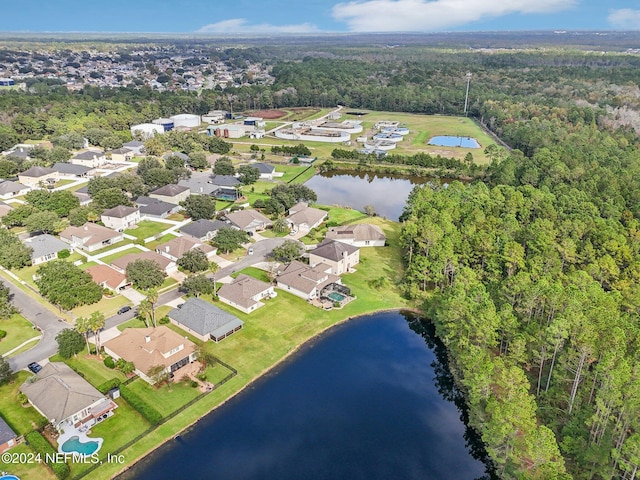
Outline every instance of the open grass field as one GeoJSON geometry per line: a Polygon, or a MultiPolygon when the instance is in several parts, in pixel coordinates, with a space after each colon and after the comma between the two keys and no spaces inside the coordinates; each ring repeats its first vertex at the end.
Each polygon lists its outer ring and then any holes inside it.
{"type": "Polygon", "coordinates": [[[94,304],[80,306],[72,310],[73,315],[76,317],[85,317],[90,316],[92,312],[98,311],[102,312],[107,317],[114,315],[122,306],[127,305],[132,303],[124,295],[116,295],[110,298],[103,297],[100,301],[94,304]]]}
{"type": "Polygon", "coordinates": [[[17,347],[32,338],[39,336],[39,332],[33,329],[33,325],[20,314],[15,314],[5,320],[0,320],[0,330],[3,330],[7,332],[7,336],[0,341],[0,355],[5,355],[5,353],[17,347]]]}
{"type": "MultiPolygon", "coordinates": [[[[398,286],[402,273],[398,243],[400,224],[378,218],[366,219],[381,226],[386,233],[391,246],[361,249],[361,262],[355,273],[344,275],[343,281],[358,298],[340,310],[324,311],[310,305],[304,300],[282,291],[278,291],[278,297],[265,302],[265,306],[249,315],[240,312],[220,302],[216,302],[217,306],[234,314],[245,322],[245,327],[234,335],[217,344],[210,342],[206,344],[207,350],[239,371],[238,375],[222,386],[123,452],[127,462],[131,462],[147,453],[153,447],[174,436],[183,428],[211,410],[290,354],[300,345],[330,326],[354,316],[370,313],[384,309],[402,308],[411,306],[402,296],[398,286]],[[369,287],[369,282],[383,276],[386,278],[385,285],[378,290],[369,287]]],[[[122,466],[105,464],[92,473],[91,479],[106,479],[116,474],[122,466]]]]}
{"type": "Polygon", "coordinates": [[[155,222],[147,220],[143,220],[134,228],[125,230],[125,233],[134,236],[139,239],[144,239],[158,234],[171,227],[171,225],[164,223],[155,222]]]}

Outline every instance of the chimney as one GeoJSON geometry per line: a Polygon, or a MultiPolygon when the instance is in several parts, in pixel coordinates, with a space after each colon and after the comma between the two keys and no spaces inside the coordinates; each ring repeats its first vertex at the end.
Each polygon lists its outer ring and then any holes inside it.
{"type": "Polygon", "coordinates": [[[149,343],[151,341],[151,337],[148,335],[146,335],[145,338],[145,343],[149,343]]]}

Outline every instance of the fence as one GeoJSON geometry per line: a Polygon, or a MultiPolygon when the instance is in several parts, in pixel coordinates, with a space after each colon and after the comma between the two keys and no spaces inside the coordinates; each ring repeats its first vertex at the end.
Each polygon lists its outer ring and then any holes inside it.
{"type": "MultiPolygon", "coordinates": [[[[112,456],[116,456],[130,447],[179,414],[211,393],[219,387],[224,384],[237,375],[237,370],[221,360],[214,357],[217,363],[221,365],[231,372],[219,382],[213,386],[212,390],[204,392],[182,406],[162,419],[157,425],[153,425],[133,439],[109,454],[112,456]]],[[[85,477],[101,465],[99,463],[93,465],[88,469],[74,477],[73,480],[78,480],[85,477]]],[[[137,375],[136,377],[132,377],[122,384],[127,385],[138,378],[137,375]]]]}

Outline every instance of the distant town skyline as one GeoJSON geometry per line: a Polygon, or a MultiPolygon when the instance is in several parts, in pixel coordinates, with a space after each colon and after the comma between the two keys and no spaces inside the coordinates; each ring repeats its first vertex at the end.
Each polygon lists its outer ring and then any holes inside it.
{"type": "Polygon", "coordinates": [[[307,0],[303,2],[288,0],[272,0],[265,2],[254,0],[238,0],[231,2],[204,2],[193,0],[126,0],[96,3],[77,0],[33,0],[27,5],[8,1],[2,8],[0,19],[0,32],[136,32],[234,34],[274,34],[370,32],[502,31],[539,30],[640,30],[640,9],[636,0],[612,0],[605,2],[598,0],[510,0],[503,2],[492,0],[368,0],[346,1],[307,0]]]}

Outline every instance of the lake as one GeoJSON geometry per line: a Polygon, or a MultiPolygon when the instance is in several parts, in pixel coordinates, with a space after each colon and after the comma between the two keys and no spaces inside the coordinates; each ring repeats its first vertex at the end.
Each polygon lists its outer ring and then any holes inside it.
{"type": "Polygon", "coordinates": [[[190,430],[167,444],[122,475],[120,479],[193,479],[238,480],[249,479],[412,480],[484,479],[485,466],[469,454],[478,450],[473,441],[467,446],[464,438],[473,439],[460,418],[461,412],[454,402],[444,399],[460,399],[452,384],[443,347],[435,344],[432,327],[409,314],[386,312],[348,321],[312,342],[290,360],[262,379],[249,389],[204,418],[190,430]]]}
{"type": "Polygon", "coordinates": [[[477,140],[471,137],[453,136],[433,136],[428,142],[429,145],[440,146],[452,147],[475,148],[479,148],[481,147],[477,140]]]}
{"type": "Polygon", "coordinates": [[[428,177],[398,176],[372,173],[354,172],[329,172],[316,175],[306,182],[305,185],[315,191],[318,197],[317,203],[324,205],[334,205],[347,206],[363,212],[366,205],[373,205],[378,215],[394,220],[398,220],[406,203],[409,194],[415,185],[431,182],[441,183],[441,180],[428,177]]]}

